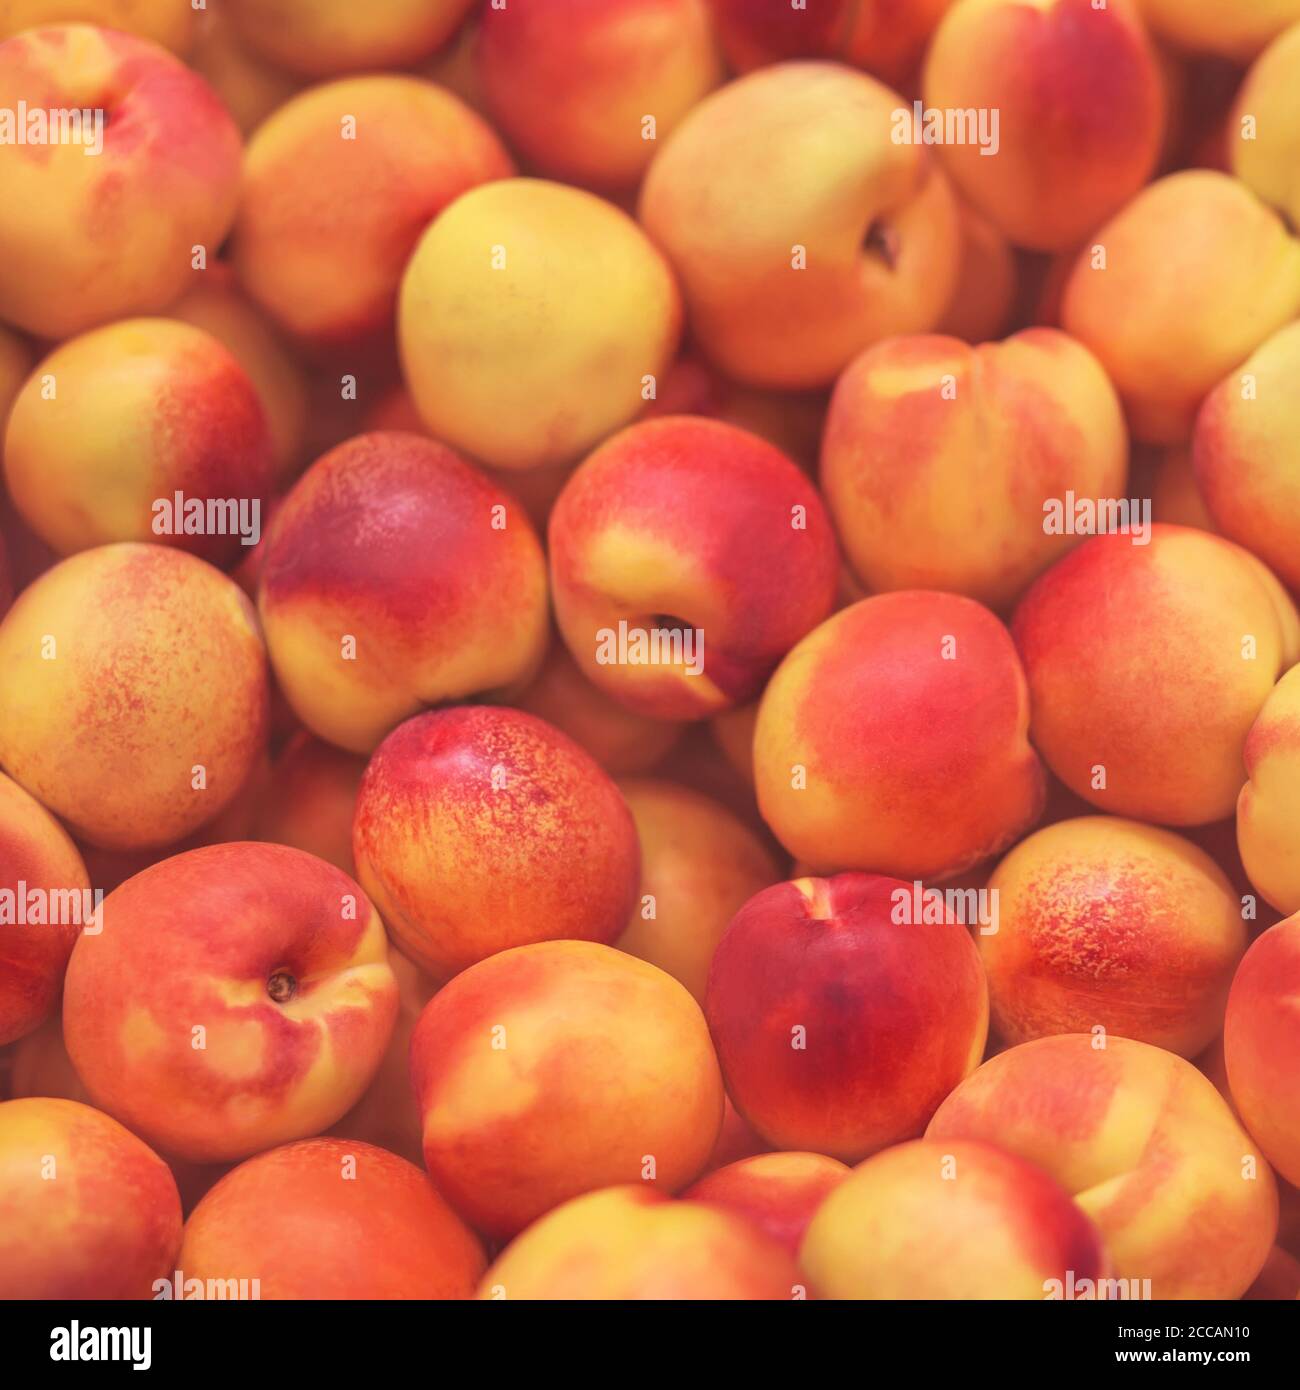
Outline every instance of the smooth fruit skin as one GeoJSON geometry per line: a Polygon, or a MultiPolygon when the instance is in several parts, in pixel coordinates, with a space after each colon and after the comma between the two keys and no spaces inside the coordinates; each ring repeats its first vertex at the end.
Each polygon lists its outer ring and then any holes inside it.
{"type": "Polygon", "coordinates": [[[425,1166],[440,1191],[475,1228],[494,1237],[508,1237],[570,1197],[619,1183],[651,1182],[667,1194],[680,1190],[704,1168],[719,1132],[723,1110],[722,1083],[704,1017],[684,986],[653,966],[595,942],[551,941],[505,951],[477,964],[443,987],[426,1006],[411,1043],[411,1075],[423,1117],[425,1166]]]}
{"type": "Polygon", "coordinates": [[[1166,96],[1157,56],[1129,0],[1114,0],[1099,9],[1089,0],[961,0],[945,14],[926,53],[923,100],[929,109],[998,111],[998,145],[994,155],[976,143],[940,143],[935,148],[955,186],[1016,244],[1040,251],[1070,250],[1129,200],[1149,180],[1159,157],[1166,116],[1166,96]]]}
{"type": "Polygon", "coordinates": [[[767,823],[789,854],[820,872],[851,868],[930,880],[955,874],[1004,849],[1038,819],[1044,800],[1044,771],[1028,739],[1030,708],[1024,673],[1006,630],[987,609],[961,596],[922,591],[903,591],[865,599],[829,618],[790,652],[762,694],[753,746],[758,804],[767,823]]]}
{"type": "Polygon", "coordinates": [[[69,956],[83,925],[92,925],[84,908],[91,885],[76,845],[56,819],[14,781],[0,773],[0,892],[8,902],[0,932],[0,1046],[32,1032],[55,1009],[69,956]],[[20,906],[27,903],[34,888],[40,895],[43,921],[34,921],[23,905],[24,924],[16,921],[20,906]]]}
{"type": "Polygon", "coordinates": [[[471,1298],[486,1261],[481,1243],[441,1198],[424,1173],[404,1158],[359,1140],[320,1137],[286,1145],[248,1159],[223,1177],[201,1200],[186,1223],[178,1266],[188,1280],[258,1280],[260,1299],[386,1300],[391,1299],[452,1300],[471,1298]]]}
{"type": "Polygon", "coordinates": [[[728,375],[748,385],[793,389],[826,386],[854,355],[883,337],[929,330],[938,322],[953,292],[960,254],[960,229],[955,199],[926,149],[892,141],[893,113],[906,105],[901,97],[870,77],[833,63],[787,63],[759,70],[728,84],[698,104],[663,144],[642,185],[638,216],[681,280],[693,335],[706,355],[728,375]]]}
{"type": "Polygon", "coordinates": [[[998,931],[977,938],[988,980],[993,1031],[1008,1044],[1098,1027],[1193,1058],[1219,1034],[1229,986],[1247,943],[1241,905],[1227,877],[1206,852],[1176,834],[1117,817],[1088,816],[1061,821],[1039,830],[1017,845],[994,870],[987,887],[998,895],[998,931]]]}
{"type": "Polygon", "coordinates": [[[438,979],[447,977],[505,949],[558,938],[612,942],[628,922],[637,889],[640,861],[635,823],[615,783],[579,746],[540,719],[513,709],[470,706],[423,714],[398,726],[371,758],[358,793],[352,838],[359,879],[377,905],[399,947],[438,979]]]}
{"type": "Polygon", "coordinates": [[[493,467],[520,469],[574,462],[606,435],[630,421],[675,353],[681,326],[680,295],[666,262],[637,225],[616,207],[580,189],[536,179],[501,179],[472,190],[455,201],[428,228],[407,265],[398,304],[398,341],[406,381],[425,424],[434,436],[493,467]]]}
{"type": "Polygon", "coordinates": [[[153,865],[121,885],[103,902],[103,933],[79,938],[66,976],[63,1027],[69,1055],[94,1101],[167,1151],[197,1162],[231,1161],[320,1131],[342,1116],[365,1090],[388,1044],[397,1011],[397,987],[388,964],[383,923],[355,882],[332,866],[289,847],[239,842],[196,849],[153,865]],[[185,904],[185,931],[175,930],[177,904],[185,904]],[[279,982],[288,988],[282,998],[272,992],[279,982]]]}
{"type": "Polygon", "coordinates": [[[240,137],[232,120],[207,84],[161,47],[113,30],[74,23],[27,31],[0,44],[0,108],[16,110],[21,100],[30,109],[103,108],[103,152],[89,157],[84,144],[5,145],[0,152],[6,198],[0,212],[0,319],[45,338],[62,338],[124,316],[159,312],[190,285],[195,245],[214,259],[235,215],[240,173],[240,137]]]}
{"type": "Polygon", "coordinates": [[[1273,907],[1286,914],[1300,911],[1300,860],[1297,855],[1297,828],[1300,824],[1300,670],[1293,669],[1285,674],[1268,696],[1247,737],[1244,756],[1247,779],[1237,803],[1236,832],[1242,863],[1251,883],[1273,907]]]}
{"type": "Polygon", "coordinates": [[[127,33],[162,46],[181,58],[186,58],[193,44],[200,17],[191,0],[6,0],[0,11],[0,41],[25,30],[53,24],[81,22],[127,33]]]}
{"type": "Polygon", "coordinates": [[[1112,814],[1177,826],[1202,825],[1232,815],[1245,777],[1242,760],[1248,732],[1279,675],[1297,660],[1296,609],[1276,580],[1248,553],[1220,537],[1182,527],[1155,523],[1147,545],[1134,545],[1131,535],[1093,536],[1043,575],[1025,595],[1011,626],[1027,674],[1033,711],[1032,738],[1051,769],[1077,794],[1112,814]]]}
{"type": "Polygon", "coordinates": [[[1151,444],[1178,444],[1190,439],[1197,411],[1206,393],[1300,311],[1300,243],[1279,217],[1238,181],[1213,170],[1186,170],[1149,184],[1092,236],[1068,275],[1063,291],[1061,326],[1098,356],[1124,402],[1134,437],[1151,444]]]}
{"type": "Polygon", "coordinates": [[[369,754],[396,724],[428,705],[464,699],[530,679],[543,657],[548,634],[545,561],[536,535],[518,503],[449,449],[429,439],[398,432],[374,432],[353,437],[318,460],[300,479],[277,512],[262,564],[258,604],[277,678],[295,712],[316,735],[348,751],[369,754]]]}
{"type": "Polygon", "coordinates": [[[1271,337],[1237,371],[1227,376],[1209,393],[1198,415],[1191,451],[1196,485],[1213,528],[1261,558],[1290,589],[1300,591],[1300,402],[1294,389],[1295,373],[1300,370],[1300,325],[1292,323],[1271,337]]]}
{"type": "Polygon", "coordinates": [[[932,335],[890,339],[856,358],[837,381],[823,437],[820,475],[828,506],[852,567],[869,592],[926,587],[958,592],[999,609],[1014,601],[1040,572],[1079,542],[1079,536],[1048,533],[1044,504],[1073,494],[1092,499],[1116,497],[1124,490],[1129,445],[1119,402],[1101,366],[1086,349],[1056,330],[1034,328],[1016,334],[1001,343],[971,347],[953,338],[932,335]]]}
{"type": "Polygon", "coordinates": [[[660,967],[684,984],[703,1006],[712,955],[735,913],[755,894],[782,876],[770,850],[738,817],[712,798],[668,780],[649,777],[621,779],[619,786],[634,818],[641,849],[641,876],[638,898],[626,928],[616,941],[618,948],[660,967]]]}
{"type": "Polygon", "coordinates": [[[429,57],[450,38],[473,6],[473,0],[378,0],[359,6],[355,0],[230,0],[229,15],[242,42],[261,58],[303,76],[317,78],[348,72],[410,66],[429,57]]]}
{"type": "Polygon", "coordinates": [[[801,1264],[817,1297],[834,1299],[1041,1300],[1051,1296],[1053,1281],[1095,1281],[1106,1275],[1106,1256],[1097,1229],[1059,1184],[1036,1166],[986,1143],[922,1139],[889,1148],[855,1167],[816,1211],[800,1251],[801,1264]]]}
{"type": "Polygon", "coordinates": [[[234,235],[234,260],[242,285],[282,329],[313,350],[333,352],[390,341],[398,289],[408,259],[429,222],[460,194],[486,181],[513,175],[514,163],[490,127],[447,90],[413,77],[387,75],[352,78],[315,86],[280,106],[256,131],[246,151],[243,190],[234,235]]]}
{"type": "Polygon", "coordinates": [[[1138,1281],[1136,1296],[1160,1299],[1235,1299],[1245,1292],[1266,1260],[1278,1226],[1278,1200],[1274,1175],[1211,1082],[1191,1064],[1166,1051],[1099,1031],[1095,1034],[1063,1034],[1026,1043],[995,1055],[949,1095],[932,1119],[925,1137],[946,1144],[962,1139],[988,1142],[1037,1165],[1057,1180],[1094,1222],[1110,1255],[1110,1276],[1138,1281]]]}
{"type": "Polygon", "coordinates": [[[861,67],[898,86],[910,83],[935,26],[955,0],[819,0],[818,4],[795,7],[789,0],[710,0],[721,43],[731,68],[743,73],[788,58],[832,58],[861,67]]]}
{"type": "Polygon", "coordinates": [[[88,332],[61,345],[40,363],[14,402],[4,438],[4,474],[11,498],[31,529],[62,556],[113,542],[142,542],[176,546],[217,565],[231,565],[249,552],[238,531],[181,534],[182,516],[160,531],[159,500],[174,509],[174,494],[205,503],[210,499],[240,503],[238,522],[252,521],[251,507],[257,507],[258,526],[272,487],[273,448],[268,419],[253,383],[237,359],[215,337],[191,325],[156,318],[127,320],[88,332]]]}
{"type": "Polygon", "coordinates": [[[233,801],[265,750],[268,712],[266,657],[253,608],[235,583],[203,561],[177,550],[153,545],[118,544],[83,552],[56,565],[27,587],[0,624],[0,765],[83,839],[102,848],[132,850],[168,846],[212,820],[233,801]]]}
{"type": "Polygon", "coordinates": [[[797,1256],[810,1221],[829,1195],[852,1172],[845,1163],[819,1153],[791,1152],[787,1153],[764,1153],[744,1158],[706,1174],[684,1192],[682,1198],[736,1213],[797,1256]]]}
{"type": "Polygon", "coordinates": [[[699,100],[722,79],[722,67],[710,23],[707,0],[570,0],[558,7],[547,0],[516,0],[505,7],[484,6],[476,54],[477,68],[489,112],[502,133],[535,169],[549,177],[614,190],[635,186],[661,141],[699,100]],[[646,117],[654,118],[647,134],[646,117]]]}
{"type": "Polygon", "coordinates": [[[170,1277],[181,1238],[181,1204],[174,1177],[162,1159],[119,1123],[94,1108],[64,1099],[17,1099],[0,1104],[0,1299],[150,1299],[155,1280],[170,1277]]]}
{"type": "Polygon", "coordinates": [[[1229,127],[1229,144],[1232,172],[1265,201],[1289,217],[1293,227],[1300,221],[1300,180],[1295,173],[1300,156],[1300,92],[1297,81],[1300,76],[1300,4],[1296,4],[1295,23],[1264,51],[1249,71],[1236,97],[1229,127]]]}
{"type": "Polygon", "coordinates": [[[638,713],[673,720],[703,718],[757,696],[773,667],[797,641],[830,614],[835,601],[838,555],[831,526],[814,484],[782,452],[756,436],[720,421],[694,416],[676,416],[641,422],[614,436],[587,458],[566,484],[550,516],[549,535],[552,586],[559,629],[576,662],[591,682],[638,713]],[[630,631],[693,629],[695,645],[674,662],[624,662],[610,643],[623,622],[630,631]]]}
{"type": "Polygon", "coordinates": [[[1232,1099],[1245,1125],[1267,1157],[1290,1183],[1300,1185],[1300,917],[1293,916],[1269,929],[1250,947],[1236,975],[1228,1001],[1224,1035],[1224,1054],[1232,1099]]]}
{"type": "Polygon", "coordinates": [[[1300,0],[1252,0],[1245,4],[1225,4],[1220,0],[1138,0],[1138,9],[1154,33],[1182,50],[1217,55],[1245,64],[1286,28],[1300,20],[1300,0]]]}
{"type": "Polygon", "coordinates": [[[713,957],[705,1009],[730,1097],[749,1123],[776,1148],[810,1150],[852,1163],[886,1146],[919,1135],[940,1102],[977,1065],[984,1051],[988,1020],[987,990],[977,951],[964,926],[952,920],[936,923],[894,921],[898,893],[912,899],[913,885],[874,875],[850,873],[827,879],[808,878],[773,886],[758,894],[737,914],[713,957]]]}
{"type": "Polygon", "coordinates": [[[483,1276],[478,1297],[485,1300],[703,1300],[712,1301],[792,1299],[803,1292],[802,1280],[790,1254],[738,1215],[691,1201],[674,1201],[645,1186],[627,1185],[579,1196],[548,1213],[511,1242],[483,1276]]]}

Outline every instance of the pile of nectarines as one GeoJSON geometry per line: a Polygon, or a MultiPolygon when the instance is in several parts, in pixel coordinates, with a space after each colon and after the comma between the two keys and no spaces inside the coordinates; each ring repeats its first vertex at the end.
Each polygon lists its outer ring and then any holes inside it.
{"type": "Polygon", "coordinates": [[[1300,0],[0,0],[0,1298],[623,1299],[1300,1298],[1300,0]]]}

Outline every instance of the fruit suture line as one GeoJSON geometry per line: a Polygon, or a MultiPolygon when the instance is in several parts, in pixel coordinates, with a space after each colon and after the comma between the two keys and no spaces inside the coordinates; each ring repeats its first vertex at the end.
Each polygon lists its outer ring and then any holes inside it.
{"type": "MultiPolygon", "coordinates": [[[[0,0],[0,1298],[139,1300],[1294,1300],[1300,1293],[1300,137],[1300,0],[908,0],[383,0],[0,0]]],[[[51,1358],[167,1364],[142,1317],[54,1317],[51,1358]]]]}

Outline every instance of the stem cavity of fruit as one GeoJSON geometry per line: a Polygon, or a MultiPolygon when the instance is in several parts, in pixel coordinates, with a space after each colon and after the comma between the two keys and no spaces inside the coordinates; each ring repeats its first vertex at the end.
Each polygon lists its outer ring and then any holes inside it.
{"type": "Polygon", "coordinates": [[[298,983],[293,974],[286,970],[277,970],[271,974],[267,981],[267,994],[275,1003],[287,1003],[296,995],[298,983]]]}
{"type": "Polygon", "coordinates": [[[901,250],[899,232],[891,224],[875,220],[868,228],[863,243],[864,249],[869,253],[880,258],[891,271],[896,268],[901,250]]]}

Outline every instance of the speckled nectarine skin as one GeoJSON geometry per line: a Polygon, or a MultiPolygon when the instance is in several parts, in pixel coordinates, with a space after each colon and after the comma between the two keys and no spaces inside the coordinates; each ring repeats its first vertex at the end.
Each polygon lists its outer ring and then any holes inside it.
{"type": "Polygon", "coordinates": [[[420,715],[394,729],[369,762],[357,796],[352,843],[360,881],[374,899],[400,949],[441,979],[505,949],[560,937],[612,942],[627,925],[639,881],[640,853],[633,819],[615,783],[578,745],[540,719],[515,709],[465,706],[420,715]]]}
{"type": "Polygon", "coordinates": [[[169,845],[214,819],[235,799],[265,751],[269,714],[266,656],[254,609],[236,583],[205,562],[173,548],[127,542],[84,551],[51,568],[26,588],[0,624],[0,766],[65,821],[78,837],[109,850],[141,850],[169,845]]]}

